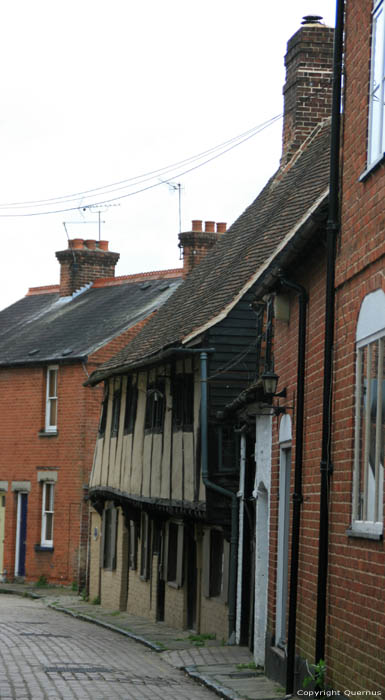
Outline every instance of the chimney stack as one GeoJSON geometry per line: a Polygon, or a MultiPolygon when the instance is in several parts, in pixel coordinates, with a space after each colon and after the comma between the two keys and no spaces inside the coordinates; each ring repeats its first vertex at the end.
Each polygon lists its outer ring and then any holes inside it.
{"type": "Polygon", "coordinates": [[[226,223],[223,222],[217,223],[213,221],[206,221],[203,232],[202,220],[192,220],[192,231],[184,232],[179,234],[179,246],[183,253],[183,278],[185,279],[194,267],[199,264],[208,252],[226,231],[226,223]]]}
{"type": "Polygon", "coordinates": [[[63,251],[56,252],[56,256],[61,266],[60,281],[60,296],[70,296],[76,291],[86,284],[100,278],[111,277],[115,277],[115,267],[119,259],[120,254],[108,251],[108,241],[73,239],[69,241],[69,248],[63,251]]]}
{"type": "Polygon", "coordinates": [[[286,82],[283,89],[284,99],[283,144],[281,166],[286,164],[302,144],[315,127],[331,115],[332,95],[333,51],[334,29],[321,24],[321,17],[309,15],[303,18],[302,26],[289,41],[285,58],[286,74],[286,82]]]}

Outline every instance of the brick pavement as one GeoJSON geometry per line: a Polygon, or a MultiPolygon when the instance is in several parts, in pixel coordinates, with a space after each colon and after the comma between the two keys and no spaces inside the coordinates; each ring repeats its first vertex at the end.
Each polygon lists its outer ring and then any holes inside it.
{"type": "Polygon", "coordinates": [[[0,598],[0,645],[2,661],[0,672],[0,700],[38,700],[43,699],[78,700],[114,700],[120,698],[127,700],[157,699],[166,697],[170,700],[213,700],[213,692],[197,685],[178,669],[170,667],[159,655],[129,639],[101,627],[91,627],[88,623],[65,616],[45,606],[43,601],[35,601],[3,594],[0,598]]]}
{"type": "MultiPolygon", "coordinates": [[[[197,639],[191,636],[191,631],[176,629],[125,612],[108,610],[83,600],[73,592],[62,588],[43,589],[21,584],[0,584],[0,593],[11,591],[20,594],[42,597],[45,605],[73,616],[76,620],[66,617],[69,631],[74,622],[89,621],[105,627],[115,640],[121,638],[124,645],[124,636],[142,643],[146,653],[168,667],[169,677],[183,669],[190,677],[216,692],[217,696],[231,700],[245,699],[254,700],[279,700],[284,694],[284,690],[264,676],[262,669],[253,668],[253,658],[247,647],[226,646],[216,639],[197,639]],[[153,654],[151,650],[156,650],[159,654],[153,654]]],[[[146,694],[148,687],[146,682],[135,698],[157,698],[158,694],[146,694]]],[[[93,639],[98,637],[98,632],[87,624],[88,636],[93,639]]],[[[78,680],[87,670],[86,666],[78,676],[72,668],[71,672],[78,680]]],[[[198,698],[204,698],[203,689],[197,688],[198,698]]],[[[65,669],[60,671],[62,681],[67,679],[65,669]]],[[[105,697],[123,697],[128,699],[132,696],[128,694],[105,697]]],[[[175,696],[182,700],[185,696],[180,692],[175,696]]],[[[64,698],[79,697],[64,694],[64,698]]],[[[3,597],[0,595],[0,610],[3,597]]],[[[108,673],[100,670],[94,673],[108,673]]],[[[58,681],[57,672],[53,677],[58,681]]],[[[53,699],[62,696],[52,695],[53,699]]],[[[175,697],[168,694],[167,699],[175,697]]],[[[89,698],[88,694],[80,697],[89,698]]],[[[214,697],[211,692],[208,697],[214,697]]],[[[115,679],[114,683],[121,682],[115,679]]],[[[190,698],[196,697],[190,694],[190,698]]]]}

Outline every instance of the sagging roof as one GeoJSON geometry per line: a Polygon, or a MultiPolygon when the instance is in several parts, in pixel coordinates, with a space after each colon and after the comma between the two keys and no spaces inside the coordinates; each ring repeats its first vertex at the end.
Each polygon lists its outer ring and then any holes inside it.
{"type": "Polygon", "coordinates": [[[328,193],[329,165],[330,119],[317,127],[304,143],[292,160],[272,177],[255,200],[234,223],[159,312],[127,346],[92,374],[88,383],[94,384],[112,374],[127,371],[137,363],[152,359],[167,348],[186,345],[203,332],[223,319],[251,286],[263,278],[272,262],[285,248],[313,214],[323,207],[328,193]]]}
{"type": "Polygon", "coordinates": [[[135,275],[117,279],[97,282],[83,291],[70,297],[60,297],[57,287],[34,289],[26,297],[0,312],[0,366],[7,366],[68,361],[84,359],[109,341],[145,318],[165,303],[182,282],[181,271],[170,270],[167,278],[167,271],[160,271],[158,278],[153,275],[135,275]]]}

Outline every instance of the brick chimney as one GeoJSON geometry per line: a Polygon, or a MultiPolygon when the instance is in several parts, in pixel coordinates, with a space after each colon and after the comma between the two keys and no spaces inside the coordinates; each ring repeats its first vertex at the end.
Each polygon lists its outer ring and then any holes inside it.
{"type": "Polygon", "coordinates": [[[334,29],[326,26],[320,22],[321,16],[309,16],[303,17],[302,26],[289,41],[285,58],[286,76],[286,82],[283,89],[284,99],[283,144],[281,165],[285,165],[311,132],[317,124],[331,116],[334,29]]]}
{"type": "Polygon", "coordinates": [[[213,221],[205,221],[205,231],[202,230],[202,220],[192,220],[192,230],[185,232],[179,234],[179,246],[182,251],[184,264],[183,265],[183,278],[185,279],[195,266],[200,263],[207,253],[226,231],[226,223],[217,223],[213,221]]]}
{"type": "Polygon", "coordinates": [[[71,239],[67,250],[56,252],[56,256],[61,266],[60,281],[60,296],[69,296],[86,284],[99,278],[108,277],[114,277],[115,273],[115,267],[120,256],[118,253],[108,251],[108,241],[103,241],[76,239],[71,239]]]}

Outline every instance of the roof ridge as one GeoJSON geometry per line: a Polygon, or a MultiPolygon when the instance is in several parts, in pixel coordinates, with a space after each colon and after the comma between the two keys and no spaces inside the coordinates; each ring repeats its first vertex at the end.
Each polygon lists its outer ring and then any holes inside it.
{"type": "Polygon", "coordinates": [[[27,294],[24,296],[36,295],[34,294],[54,293],[58,293],[60,290],[60,286],[61,285],[58,284],[54,285],[50,285],[34,287],[30,287],[28,290],[27,294]]]}
{"type": "Polygon", "coordinates": [[[183,271],[181,267],[172,269],[153,271],[136,273],[114,277],[106,278],[99,278],[94,281],[93,287],[96,288],[118,285],[131,282],[136,282],[145,281],[151,279],[174,279],[182,277],[183,271]]]}

